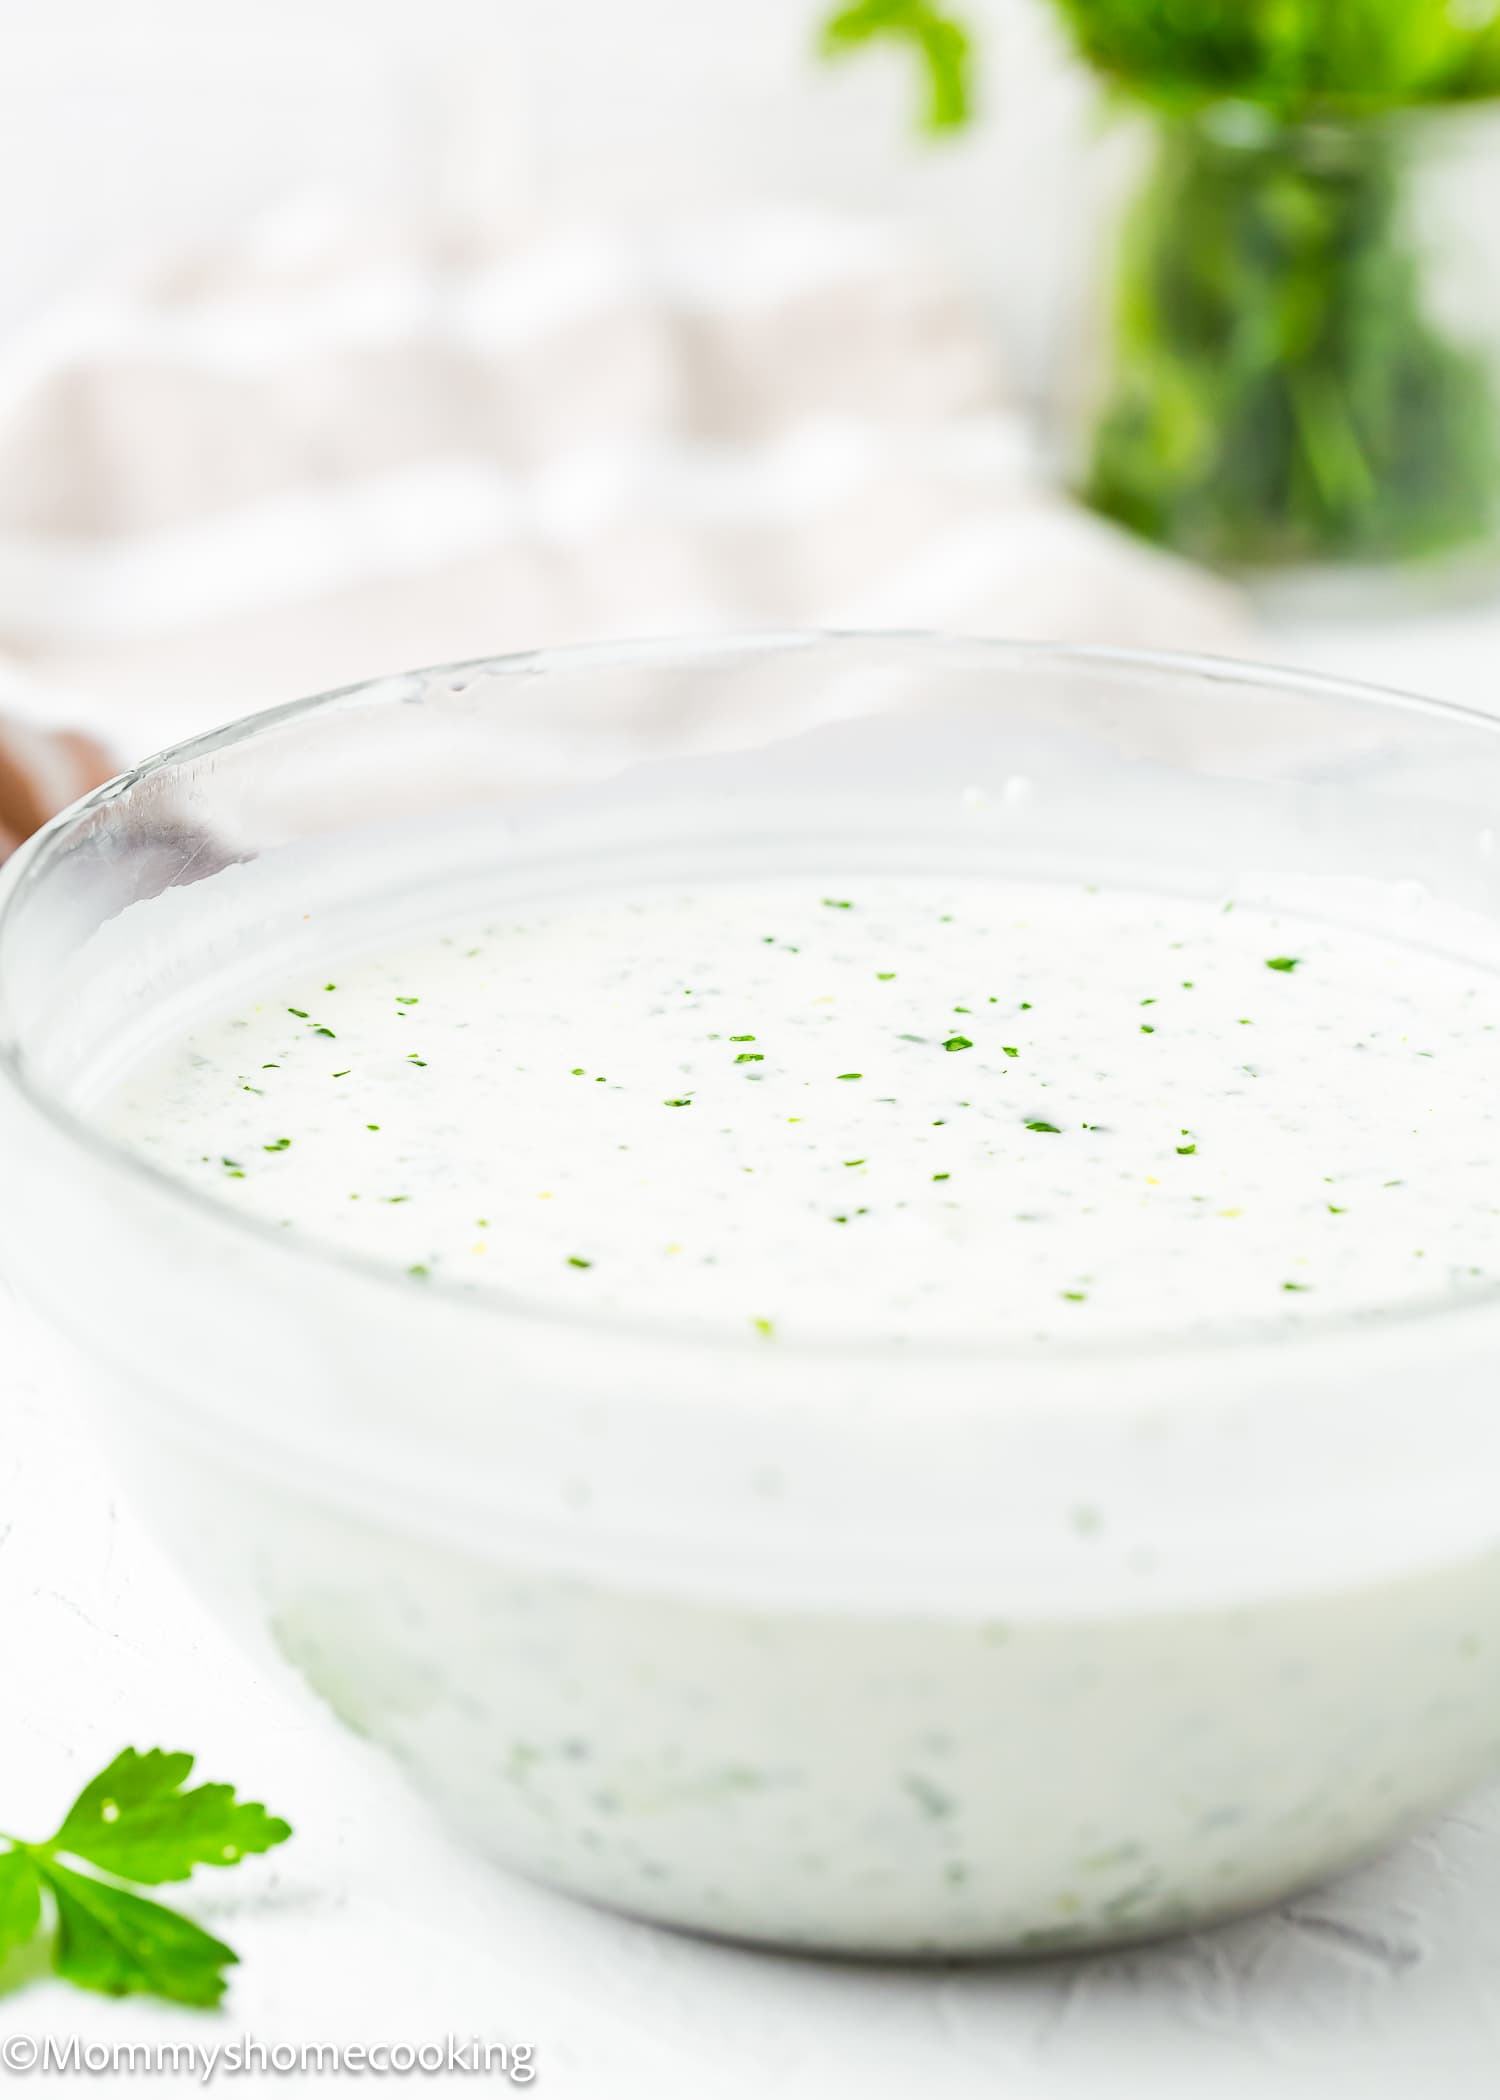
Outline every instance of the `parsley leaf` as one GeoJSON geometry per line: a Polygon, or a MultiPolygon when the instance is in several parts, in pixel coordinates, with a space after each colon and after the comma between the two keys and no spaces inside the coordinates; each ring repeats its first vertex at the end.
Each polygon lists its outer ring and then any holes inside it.
{"type": "Polygon", "coordinates": [[[35,1935],[40,1923],[40,1874],[34,1859],[19,1850],[0,1856],[0,1960],[14,1949],[27,1945],[35,1935]]]}
{"type": "Polygon", "coordinates": [[[227,1984],[221,1970],[239,1959],[230,1947],[168,1908],[53,1863],[40,1869],[58,1909],[54,1967],[58,1975],[81,1986],[115,1996],[141,1991],[200,2008],[216,2006],[227,1984]]]}
{"type": "Polygon", "coordinates": [[[126,1749],[79,1794],[52,1843],[56,1848],[127,1880],[150,1885],[187,1879],[196,1864],[230,1865],[248,1853],[263,1853],[290,1835],[290,1827],[258,1804],[237,1802],[232,1786],[207,1783],[183,1792],[194,1762],[191,1754],[126,1749]]]}
{"type": "Polygon", "coordinates": [[[187,1880],[197,1864],[232,1865],[249,1853],[264,1853],[291,1835],[290,1826],[256,1803],[240,1802],[228,1784],[185,1786],[195,1762],[189,1753],[126,1749],[82,1790],[52,1838],[32,1843],[4,1836],[0,1853],[0,1954],[28,1945],[42,1928],[44,1891],[54,1919],[52,1967],[65,1980],[117,1996],[141,1991],[193,2006],[216,2006],[225,1988],[224,1969],[238,1960],[234,1952],[189,1919],[120,1885],[187,1880]]]}

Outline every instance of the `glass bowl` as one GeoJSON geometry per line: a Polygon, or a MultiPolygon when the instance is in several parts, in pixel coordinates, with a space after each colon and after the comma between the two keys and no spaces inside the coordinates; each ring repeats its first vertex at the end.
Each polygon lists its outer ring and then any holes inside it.
{"type": "Polygon", "coordinates": [[[462,1292],[250,1222],[164,1176],[102,1132],[89,1107],[96,1075],[250,956],[293,954],[309,916],[373,925],[418,913],[438,872],[545,886],[589,844],[630,875],[728,852],[746,867],[897,864],[916,838],[1067,875],[1294,902],[1307,883],[1378,875],[1485,968],[1500,960],[1500,730],[1459,709],[1224,663],[898,636],[790,636],[555,652],[420,672],[272,711],[176,748],[75,805],[12,859],[0,880],[0,1130],[9,1181],[0,1232],[12,1277],[71,1346],[122,1474],[195,1583],[251,1641],[289,1661],[352,1728],[384,1745],[464,1836],[524,1873],[657,1921],[752,1941],[865,1955],[1002,1954],[1141,1938],[1269,1903],[1382,1847],[1495,1766],[1500,1745],[1500,1302],[1484,1292],[1462,1306],[1106,1347],[761,1343],[631,1318],[564,1317],[504,1291],[462,1292]]]}

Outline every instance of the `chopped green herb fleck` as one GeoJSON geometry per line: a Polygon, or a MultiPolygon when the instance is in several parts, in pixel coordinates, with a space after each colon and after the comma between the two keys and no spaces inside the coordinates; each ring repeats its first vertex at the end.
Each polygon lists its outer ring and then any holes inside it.
{"type": "Polygon", "coordinates": [[[740,1052],[733,1061],[738,1065],[747,1063],[764,1061],[764,1054],[752,1052],[740,1052]]]}
{"type": "Polygon", "coordinates": [[[893,972],[876,972],[877,981],[893,981],[898,973],[893,972]]]}
{"type": "Polygon", "coordinates": [[[1001,1045],[1003,1052],[1006,1056],[1014,1058],[1019,1056],[1020,1052],[1018,1046],[1007,1046],[1001,1045]]]}
{"type": "Polygon", "coordinates": [[[1179,1156],[1190,1156],[1196,1153],[1197,1148],[1195,1143],[1190,1143],[1186,1145],[1175,1147],[1176,1151],[1179,1156]]]}
{"type": "Polygon", "coordinates": [[[901,1783],[905,1791],[912,1797],[921,1813],[931,1820],[940,1821],[953,1816],[955,1803],[945,1791],[923,1775],[914,1773],[903,1776],[901,1783]]]}
{"type": "Polygon", "coordinates": [[[1034,1119],[1027,1122],[1025,1126],[1030,1131],[1049,1134],[1061,1134],[1059,1128],[1048,1121],[1039,1119],[1034,1119]]]}
{"type": "Polygon", "coordinates": [[[955,1035],[943,1041],[943,1049],[948,1052],[957,1052],[966,1050],[973,1047],[971,1040],[961,1035],[955,1035]]]}
{"type": "Polygon", "coordinates": [[[1311,1286],[1296,1282],[1286,1281],[1280,1286],[1284,1292],[1306,1292],[1311,1286]]]}
{"type": "Polygon", "coordinates": [[[842,1081],[856,1081],[862,1079],[862,1073],[858,1072],[847,1072],[837,1075],[837,1078],[842,1081]]]}
{"type": "Polygon", "coordinates": [[[287,1011],[297,1018],[307,1019],[309,1017],[308,1013],[304,1010],[288,1007],[287,1011]]]}
{"type": "Polygon", "coordinates": [[[933,1174],[931,1178],[935,1182],[945,1182],[951,1178],[950,1172],[938,1172],[933,1174]]]}
{"type": "Polygon", "coordinates": [[[825,907],[845,910],[852,909],[852,901],[830,898],[825,898],[821,900],[825,907]]]}
{"type": "Polygon", "coordinates": [[[751,1042],[756,1041],[756,1036],[752,1033],[744,1033],[746,1034],[730,1035],[729,1040],[736,1043],[751,1042]]]}
{"type": "Polygon", "coordinates": [[[592,1266],[592,1260],[574,1255],[567,1257],[568,1265],[585,1270],[592,1266]]]}
{"type": "Polygon", "coordinates": [[[1156,1032],[1155,1028],[1150,1024],[1140,1024],[1140,1033],[1149,1035],[1156,1032]]]}
{"type": "Polygon", "coordinates": [[[774,1323],[769,1319],[762,1317],[756,1317],[752,1319],[752,1324],[758,1333],[764,1337],[769,1338],[774,1334],[774,1323]]]}
{"type": "Polygon", "coordinates": [[[271,1153],[282,1152],[290,1148],[292,1141],[289,1137],[284,1136],[264,1144],[262,1149],[271,1153]]]}
{"type": "Polygon", "coordinates": [[[1283,956],[1267,959],[1266,967],[1271,970],[1282,973],[1291,973],[1299,966],[1300,958],[1283,956]]]}
{"type": "Polygon", "coordinates": [[[1060,1297],[1069,1302],[1086,1302],[1087,1293],[1075,1290],[1069,1290],[1060,1292],[1060,1297]]]}
{"type": "Polygon", "coordinates": [[[691,1097],[673,1097],[665,1099],[663,1105],[674,1108],[682,1108],[691,1105],[691,1097]]]}
{"type": "Polygon", "coordinates": [[[431,1275],[428,1266],[424,1264],[412,1264],[408,1269],[407,1273],[414,1278],[424,1279],[431,1275]]]}

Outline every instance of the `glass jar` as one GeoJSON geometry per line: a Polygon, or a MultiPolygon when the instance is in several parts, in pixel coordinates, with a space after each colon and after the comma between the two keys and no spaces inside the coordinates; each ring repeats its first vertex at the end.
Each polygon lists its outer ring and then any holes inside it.
{"type": "Polygon", "coordinates": [[[1230,102],[1152,120],[1151,165],[1119,225],[1112,288],[1087,392],[1076,462],[1082,492],[1094,507],[1146,537],[1215,566],[1264,579],[1293,570],[1402,572],[1421,587],[1500,578],[1500,300],[1500,225],[1483,200],[1493,189],[1499,133],[1493,116],[1472,109],[1285,124],[1257,104],[1230,102]]]}

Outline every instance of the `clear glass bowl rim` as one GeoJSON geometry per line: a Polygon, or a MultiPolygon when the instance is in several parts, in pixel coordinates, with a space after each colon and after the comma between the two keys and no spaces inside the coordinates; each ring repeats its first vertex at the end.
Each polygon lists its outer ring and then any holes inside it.
{"type": "MultiPolygon", "coordinates": [[[[157,777],[311,715],[353,704],[394,705],[407,682],[705,663],[849,644],[984,657],[1001,669],[1077,666],[1103,675],[1151,673],[1166,680],[1324,697],[1371,711],[1421,715],[1497,740],[1500,719],[1460,703],[1289,666],[1205,653],[974,636],[923,629],[795,628],[562,645],[440,663],[359,681],[254,712],[163,748],[66,807],[15,850],[0,873],[0,958],[12,916],[24,908],[26,879],[57,843],[99,809],[157,777]]],[[[0,1080],[77,1152],[135,1179],[205,1222],[303,1269],[309,1264],[408,1295],[413,1287],[403,1273],[378,1259],[309,1238],[280,1232],[254,1216],[243,1216],[175,1178],[99,1130],[30,1075],[20,1045],[0,1034],[0,1080]]],[[[1357,1313],[1312,1320],[1296,1329],[1222,1326],[1195,1336],[1150,1333],[1137,1338],[1054,1343],[920,1343],[909,1351],[911,1361],[1079,1365],[1094,1361],[1207,1360],[1252,1351],[1311,1353],[1346,1335],[1370,1333],[1369,1319],[1357,1313]]],[[[885,1345],[863,1341],[780,1338],[773,1353],[757,1340],[606,1314],[560,1313],[499,1290],[471,1291],[433,1276],[423,1284],[423,1297],[466,1315],[637,1347],[820,1361],[885,1360],[885,1345]]],[[[1499,1290],[1458,1306],[1435,1301],[1381,1316],[1383,1335],[1480,1320],[1500,1303],[1499,1290]]]]}

